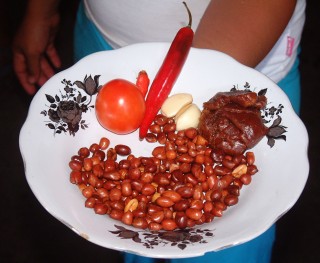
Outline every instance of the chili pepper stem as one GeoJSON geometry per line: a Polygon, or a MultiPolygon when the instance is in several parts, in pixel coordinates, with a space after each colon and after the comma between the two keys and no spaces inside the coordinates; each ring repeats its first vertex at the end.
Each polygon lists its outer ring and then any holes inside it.
{"type": "Polygon", "coordinates": [[[183,1],[183,3],[186,8],[188,13],[189,21],[187,26],[191,28],[192,26],[192,15],[190,10],[187,5],[185,1],[183,1]]]}

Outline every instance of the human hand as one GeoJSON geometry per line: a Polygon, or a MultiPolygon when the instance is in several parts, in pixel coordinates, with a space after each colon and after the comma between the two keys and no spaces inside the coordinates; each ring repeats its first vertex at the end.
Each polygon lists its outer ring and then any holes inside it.
{"type": "Polygon", "coordinates": [[[13,43],[13,65],[15,73],[25,91],[32,96],[37,90],[37,86],[42,86],[55,72],[55,68],[59,68],[61,65],[61,61],[54,44],[55,37],[59,26],[59,14],[57,13],[51,16],[41,17],[26,15],[26,16],[16,34],[13,43]]]}

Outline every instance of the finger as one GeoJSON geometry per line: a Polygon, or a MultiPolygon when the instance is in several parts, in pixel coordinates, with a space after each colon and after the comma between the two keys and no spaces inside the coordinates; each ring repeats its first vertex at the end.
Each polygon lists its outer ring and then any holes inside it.
{"type": "Polygon", "coordinates": [[[50,61],[53,65],[54,67],[59,68],[61,67],[61,60],[56,49],[53,44],[50,44],[47,49],[46,52],[47,55],[50,61]]]}
{"type": "Polygon", "coordinates": [[[42,72],[39,77],[37,84],[41,87],[47,82],[48,78],[47,76],[42,73],[44,72],[42,72]]]}
{"type": "Polygon", "coordinates": [[[40,74],[40,55],[36,54],[30,54],[27,60],[26,59],[27,69],[29,73],[29,77],[28,81],[32,84],[34,84],[38,81],[40,74]]]}
{"type": "Polygon", "coordinates": [[[48,61],[46,57],[42,57],[40,62],[41,74],[41,78],[42,78],[41,82],[39,78],[38,83],[40,86],[40,82],[42,86],[44,83],[45,82],[55,74],[55,72],[54,70],[48,61]]]}
{"type": "Polygon", "coordinates": [[[35,85],[29,82],[30,75],[29,75],[26,64],[26,60],[23,54],[18,52],[14,52],[13,55],[13,67],[17,77],[24,90],[29,94],[31,95],[35,94],[36,90],[37,90],[35,85]]]}

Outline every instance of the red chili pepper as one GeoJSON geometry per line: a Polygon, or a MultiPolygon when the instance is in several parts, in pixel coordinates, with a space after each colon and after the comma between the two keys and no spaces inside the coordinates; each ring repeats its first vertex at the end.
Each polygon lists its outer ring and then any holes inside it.
{"type": "Polygon", "coordinates": [[[191,13],[187,6],[185,2],[183,2],[187,9],[189,17],[189,22],[188,26],[181,28],[177,33],[160,68],[150,88],[146,101],[146,110],[144,118],[140,126],[139,135],[140,139],[144,139],[146,135],[150,126],[165,100],[169,95],[172,89],[174,84],[180,73],[185,62],[192,44],[194,33],[192,29],[191,30],[192,18],[191,13]]]}
{"type": "Polygon", "coordinates": [[[147,72],[145,70],[141,70],[138,75],[137,79],[136,80],[136,85],[141,92],[142,92],[143,96],[144,97],[145,97],[148,91],[150,81],[147,72]]]}

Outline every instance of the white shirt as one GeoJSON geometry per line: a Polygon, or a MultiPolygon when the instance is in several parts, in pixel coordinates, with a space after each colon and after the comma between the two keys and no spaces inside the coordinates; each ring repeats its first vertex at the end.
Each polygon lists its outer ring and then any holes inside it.
{"type": "MultiPolygon", "coordinates": [[[[185,8],[180,0],[84,0],[86,16],[94,23],[104,38],[113,48],[117,48],[132,44],[144,42],[171,42],[179,29],[188,24],[188,15],[185,8]],[[145,26],[150,24],[154,26],[145,26]]],[[[265,59],[255,68],[276,82],[282,79],[288,73],[292,66],[297,55],[297,51],[300,41],[305,19],[305,8],[306,4],[305,0],[297,0],[296,7],[292,17],[282,35],[265,59]]],[[[188,7],[192,12],[192,29],[196,30],[210,0],[187,0],[188,7]]]]}

